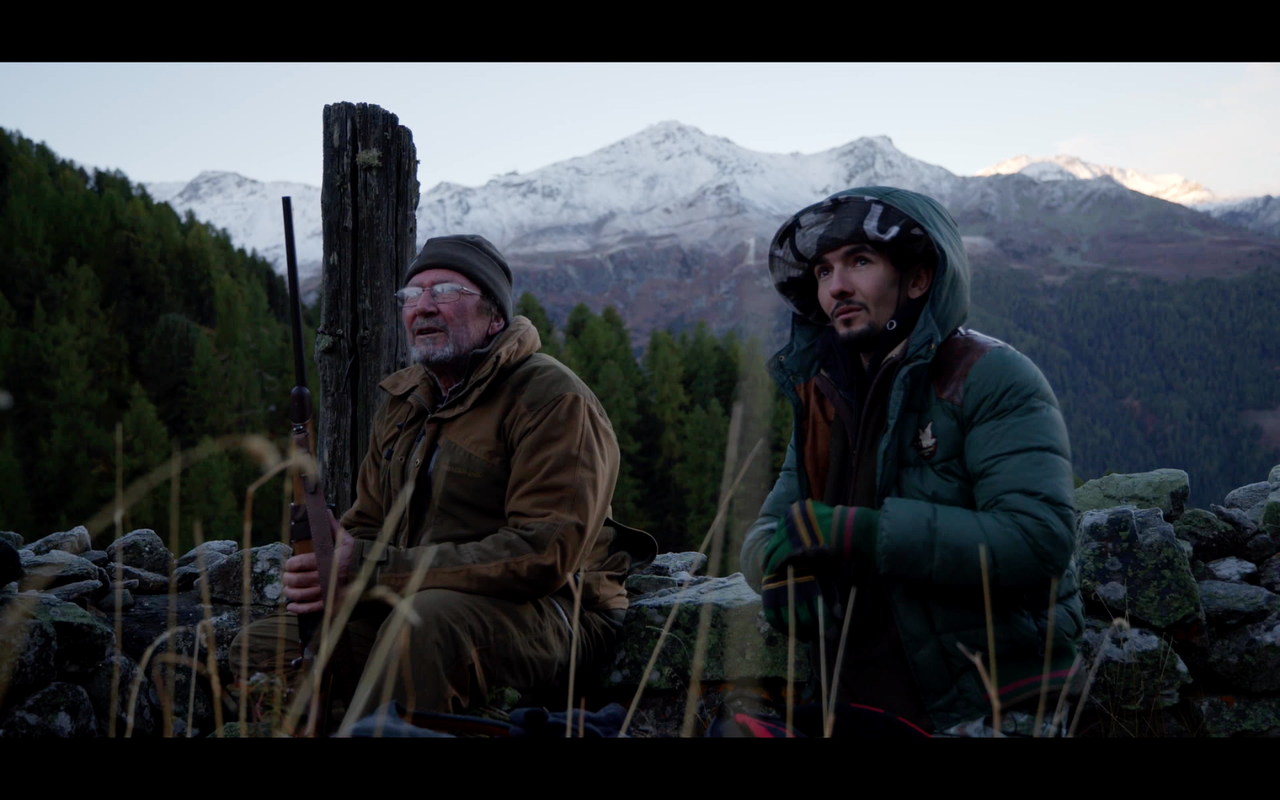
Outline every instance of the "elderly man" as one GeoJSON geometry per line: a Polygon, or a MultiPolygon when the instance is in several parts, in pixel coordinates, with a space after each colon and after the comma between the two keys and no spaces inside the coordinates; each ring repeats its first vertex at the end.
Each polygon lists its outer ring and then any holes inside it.
{"type": "Polygon", "coordinates": [[[936,735],[983,734],[993,701],[968,653],[978,653],[989,669],[985,576],[990,594],[996,691],[1008,721],[1014,711],[1035,717],[1045,681],[1049,717],[1072,668],[1083,627],[1082,607],[1073,564],[1073,479],[1066,428],[1052,389],[1032,362],[1005,343],[962,328],[969,309],[969,267],[956,223],[936,201],[915,193],[880,186],[847,190],[798,212],[777,232],[769,257],[774,286],[793,313],[792,340],[770,362],[775,378],[795,409],[793,435],[780,476],[743,544],[744,577],[762,594],[768,620],[785,632],[794,613],[796,637],[810,645],[814,675],[826,671],[839,701],[882,708],[936,735]]]}
{"type": "MultiPolygon", "coordinates": [[[[657,553],[654,539],[608,518],[620,455],[611,422],[594,394],[570,369],[540,352],[540,336],[527,318],[512,315],[512,273],[501,255],[483,236],[459,235],[430,239],[410,266],[397,298],[413,364],[380,383],[387,395],[374,420],[369,448],[359,473],[356,501],[333,527],[338,583],[344,586],[361,572],[392,509],[412,481],[412,492],[345,634],[368,699],[346,710],[351,721],[376,709],[386,691],[408,708],[454,714],[485,700],[488,690],[503,684],[524,691],[563,685],[570,670],[575,583],[580,596],[576,668],[584,671],[609,652],[628,603],[624,583],[629,568],[657,553]],[[385,590],[402,594],[419,571],[422,579],[411,599],[415,618],[403,639],[396,633],[387,664],[367,663],[390,628],[385,590]]],[[[296,615],[321,611],[325,604],[313,553],[286,562],[286,660],[298,653],[296,615]]],[[[266,619],[251,627],[251,671],[275,669],[277,620],[266,619]]],[[[349,703],[355,686],[334,687],[339,698],[349,703]]]]}

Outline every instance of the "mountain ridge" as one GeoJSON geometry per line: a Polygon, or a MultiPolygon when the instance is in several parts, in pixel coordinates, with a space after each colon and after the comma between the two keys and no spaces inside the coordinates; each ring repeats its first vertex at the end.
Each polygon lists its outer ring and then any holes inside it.
{"type": "MultiPolygon", "coordinates": [[[[1091,164],[1074,157],[1008,159],[976,176],[963,176],[900,152],[887,135],[867,136],[813,154],[753,151],[670,119],[591,152],[525,173],[511,172],[474,187],[442,182],[421,193],[417,214],[418,246],[432,236],[465,231],[485,235],[506,255],[516,276],[517,291],[534,290],[552,314],[564,314],[575,304],[628,303],[628,311],[659,325],[678,324],[702,301],[717,327],[745,309],[747,296],[769,286],[764,265],[771,237],[790,214],[835,192],[857,185],[890,185],[931,195],[948,208],[959,224],[976,267],[997,264],[1035,269],[1050,277],[1068,269],[1108,267],[1160,276],[1234,274],[1280,257],[1280,204],[1260,198],[1195,207],[1208,190],[1180,176],[1146,176],[1136,171],[1091,164]],[[651,306],[657,296],[670,296],[666,310],[651,306]],[[1151,192],[1181,197],[1185,204],[1155,196],[1151,192]]],[[[280,195],[293,195],[300,277],[308,300],[318,287],[323,246],[319,187],[287,182],[261,183],[234,173],[206,171],[175,192],[175,182],[145,185],[176,208],[228,230],[236,244],[257,252],[284,272],[280,195]]],[[[647,337],[648,324],[633,325],[637,337],[647,337]]]]}

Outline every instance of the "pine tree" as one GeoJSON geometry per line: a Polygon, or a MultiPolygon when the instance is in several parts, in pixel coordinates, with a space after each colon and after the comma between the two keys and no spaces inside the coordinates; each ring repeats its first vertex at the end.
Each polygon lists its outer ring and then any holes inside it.
{"type": "Polygon", "coordinates": [[[720,356],[715,339],[710,335],[707,323],[703,320],[698,320],[692,337],[682,333],[680,344],[680,355],[684,379],[684,387],[690,403],[694,406],[709,410],[711,401],[717,399],[717,389],[723,384],[722,375],[725,366],[720,356]]]}
{"type": "Polygon", "coordinates": [[[686,539],[687,513],[685,490],[676,480],[675,468],[684,454],[681,438],[684,431],[683,421],[689,406],[683,385],[683,372],[676,343],[670,332],[654,330],[645,354],[645,372],[646,384],[637,431],[641,450],[640,477],[648,492],[647,503],[648,513],[654,527],[653,533],[664,549],[683,548],[686,539]]]}
{"type": "MultiPolygon", "coordinates": [[[[124,441],[125,472],[124,481],[126,486],[169,462],[172,454],[169,434],[159,417],[155,407],[139,384],[133,383],[129,406],[121,421],[124,441]]],[[[165,530],[169,517],[169,482],[165,482],[135,504],[129,511],[129,526],[165,530]]]]}
{"type": "Polygon", "coordinates": [[[108,338],[98,305],[99,292],[93,272],[73,262],[68,263],[56,316],[32,332],[40,348],[41,372],[44,378],[40,396],[45,398],[48,426],[39,446],[35,507],[46,507],[57,526],[64,530],[95,514],[115,493],[113,424],[109,424],[108,387],[95,373],[90,358],[94,336],[86,336],[85,331],[98,331],[95,335],[108,338]]]}
{"type": "Polygon", "coordinates": [[[673,469],[673,476],[684,496],[685,515],[683,528],[686,532],[685,548],[692,550],[699,547],[716,515],[723,472],[727,438],[728,420],[719,402],[713,398],[706,408],[694,406],[682,421],[683,456],[673,469]]]}
{"type": "MultiPolygon", "coordinates": [[[[10,431],[0,428],[0,530],[23,531],[31,531],[35,523],[27,490],[23,466],[17,455],[13,436],[10,431]]],[[[0,415],[6,413],[0,410],[0,415]]]]}
{"type": "Polygon", "coordinates": [[[21,531],[30,529],[33,521],[25,484],[23,467],[19,459],[15,440],[11,432],[14,426],[14,388],[9,381],[14,378],[13,359],[19,339],[16,314],[4,295],[0,293],[0,529],[21,531]]]}
{"type": "MultiPolygon", "coordinates": [[[[237,495],[234,474],[233,455],[227,452],[219,452],[192,464],[183,476],[180,485],[181,523],[180,548],[183,553],[194,547],[194,521],[201,520],[204,539],[241,539],[243,532],[243,490],[237,495]]],[[[203,437],[196,446],[203,447],[213,444],[212,437],[203,437]]]]}
{"type": "Polygon", "coordinates": [[[526,291],[521,296],[516,304],[515,315],[524,316],[532,322],[538,332],[541,342],[540,351],[558,359],[560,358],[560,345],[555,339],[555,329],[552,321],[545,310],[532,293],[526,291]]]}

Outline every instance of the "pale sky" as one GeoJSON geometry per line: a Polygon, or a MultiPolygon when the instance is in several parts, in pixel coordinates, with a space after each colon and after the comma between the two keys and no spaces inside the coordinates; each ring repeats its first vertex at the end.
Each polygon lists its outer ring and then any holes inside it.
{"type": "Polygon", "coordinates": [[[418,177],[424,192],[441,180],[474,186],[514,169],[523,173],[598,149],[661,121],[676,120],[757,151],[814,153],[866,136],[886,135],[906,154],[965,176],[1015,155],[1074,155],[1091,162],[1157,174],[1178,173],[1221,195],[1280,194],[1280,64],[922,64],[626,63],[374,64],[0,63],[0,129],[15,130],[88,167],[119,168],[134,182],[190,180],[203,170],[226,170],[264,181],[285,180],[321,185],[322,110],[330,102],[369,102],[393,112],[412,131],[421,163],[418,177]]]}

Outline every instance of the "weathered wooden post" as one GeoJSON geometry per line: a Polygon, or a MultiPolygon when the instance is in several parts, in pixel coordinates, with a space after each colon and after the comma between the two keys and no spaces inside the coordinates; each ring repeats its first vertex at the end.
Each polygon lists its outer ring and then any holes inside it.
{"type": "Polygon", "coordinates": [[[394,298],[408,263],[416,254],[416,211],[419,199],[416,150],[410,130],[400,125],[396,115],[372,104],[342,103],[324,106],[322,212],[324,245],[319,324],[315,352],[319,381],[317,444],[326,495],[339,517],[353,504],[359,467],[368,447],[371,422],[382,396],[376,385],[389,374],[407,365],[407,348],[394,298]]]}

